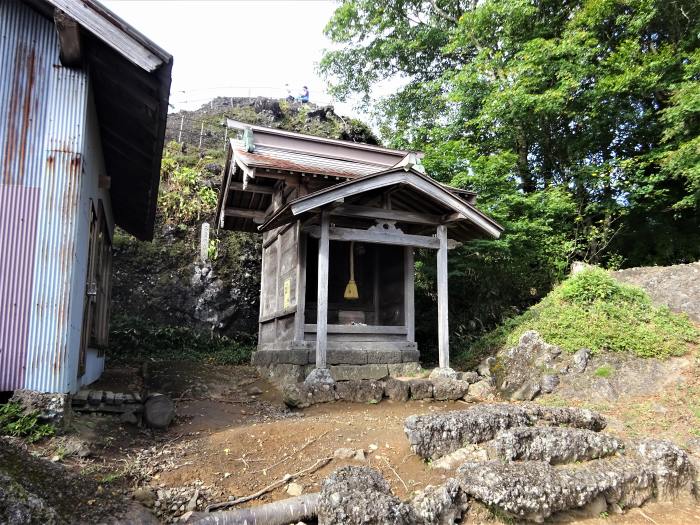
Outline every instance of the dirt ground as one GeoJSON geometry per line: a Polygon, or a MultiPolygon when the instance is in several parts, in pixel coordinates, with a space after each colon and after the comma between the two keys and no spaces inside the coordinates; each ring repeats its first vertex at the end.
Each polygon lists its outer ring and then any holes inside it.
{"type": "MultiPolygon", "coordinates": [[[[279,391],[249,367],[213,366],[183,362],[153,363],[144,375],[149,390],[170,394],[178,406],[176,420],[167,431],[156,432],[121,423],[113,416],[80,415],[74,418],[73,431],[90,446],[91,453],[86,457],[69,456],[57,458],[58,439],[44,446],[43,453],[100,482],[121,489],[127,498],[139,487],[150,487],[155,499],[144,498],[163,521],[169,521],[184,513],[186,502],[193,497],[198,511],[211,504],[250,495],[278,482],[276,488],[238,507],[250,506],[289,497],[285,476],[292,475],[305,493],[319,491],[321,480],[335,469],[346,464],[367,465],[380,470],[398,497],[405,498],[429,484],[440,484],[449,474],[432,468],[409,450],[402,423],[408,415],[467,408],[467,402],[389,402],[362,405],[338,402],[292,411],[283,405],[279,391]],[[365,460],[333,457],[337,449],[363,450],[365,460]]],[[[630,437],[646,435],[671,439],[684,446],[690,438],[700,436],[700,365],[689,368],[685,382],[654,397],[593,406],[609,418],[609,432],[630,437]]],[[[700,524],[700,507],[690,503],[650,504],[623,515],[584,520],[580,523],[671,524],[700,524]]],[[[110,369],[94,388],[126,391],[123,385],[137,386],[140,371],[134,368],[110,369]]],[[[543,403],[567,405],[564,400],[550,397],[543,403]]],[[[498,517],[489,515],[483,521],[498,523],[498,517]]]]}

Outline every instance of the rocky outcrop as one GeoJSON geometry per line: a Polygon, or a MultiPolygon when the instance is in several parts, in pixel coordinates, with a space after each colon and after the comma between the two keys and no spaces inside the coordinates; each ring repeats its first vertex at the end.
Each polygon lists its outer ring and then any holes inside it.
{"type": "Polygon", "coordinates": [[[52,462],[32,455],[21,443],[5,438],[0,438],[0,523],[9,525],[87,523],[153,523],[147,519],[152,517],[148,512],[141,518],[135,521],[129,521],[129,516],[133,517],[143,508],[135,503],[131,504],[122,498],[119,493],[105,490],[95,480],[73,473],[61,464],[52,462]]]}
{"type": "Polygon", "coordinates": [[[344,467],[337,470],[323,481],[318,507],[318,515],[319,523],[330,525],[367,524],[372,525],[406,525],[418,523],[412,506],[403,502],[393,495],[389,485],[380,473],[368,467],[344,467]]]}
{"type": "Polygon", "coordinates": [[[605,420],[599,415],[586,409],[544,407],[537,405],[482,404],[466,410],[419,416],[411,416],[405,420],[404,429],[413,452],[424,458],[433,460],[457,450],[469,444],[481,443],[492,440],[503,430],[519,427],[528,427],[539,424],[561,426],[567,426],[592,430],[602,430],[605,426],[605,420]]]}
{"type": "Polygon", "coordinates": [[[458,469],[457,476],[462,490],[472,497],[488,505],[495,506],[503,513],[516,518],[541,522],[552,514],[586,506],[601,496],[606,500],[601,512],[607,509],[608,502],[624,508],[639,506],[653,496],[653,476],[651,470],[629,460],[606,461],[593,467],[558,469],[545,462],[534,461],[513,463],[494,461],[464,464],[458,469]]]}
{"type": "Polygon", "coordinates": [[[622,510],[640,506],[654,498],[665,500],[672,499],[680,495],[690,495],[693,490],[694,470],[685,452],[669,442],[648,439],[624,456],[588,462],[580,466],[553,467],[545,461],[532,461],[512,462],[492,461],[463,464],[457,471],[460,488],[467,494],[488,505],[495,505],[502,511],[516,518],[540,522],[555,513],[592,506],[600,513],[611,507],[622,510]]]}
{"type": "Polygon", "coordinates": [[[697,322],[700,322],[700,261],[695,263],[675,265],[664,267],[649,267],[631,268],[612,272],[612,276],[621,282],[638,286],[644,289],[649,295],[655,304],[666,305],[673,311],[687,313],[689,317],[697,322]]]}
{"type": "Polygon", "coordinates": [[[600,458],[616,454],[624,448],[622,441],[614,437],[585,429],[560,427],[523,427],[511,429],[501,432],[487,446],[490,458],[504,461],[525,460],[538,460],[553,464],[570,463],[600,458]]]}
{"type": "Polygon", "coordinates": [[[318,506],[318,524],[394,524],[443,525],[457,523],[476,501],[518,522],[525,520],[539,522],[560,513],[575,512],[577,516],[597,516],[604,512],[621,512],[653,500],[668,500],[693,495],[695,471],[686,453],[671,443],[657,440],[646,440],[632,444],[624,452],[619,441],[603,435],[597,442],[588,430],[549,428],[524,428],[504,431],[495,439],[511,443],[510,450],[532,450],[527,456],[536,460],[513,460],[517,454],[508,454],[496,460],[466,461],[458,468],[454,477],[437,486],[429,486],[415,494],[410,501],[403,502],[392,494],[388,484],[378,472],[366,467],[343,467],[324,480],[318,506]],[[544,437],[550,430],[552,445],[542,448],[531,447],[533,442],[544,437]],[[552,465],[557,457],[567,463],[558,467],[552,465]],[[616,454],[602,459],[595,459],[609,453],[616,454]]]}
{"type": "MultiPolygon", "coordinates": [[[[688,365],[687,359],[677,358],[662,360],[650,358],[644,359],[621,353],[609,353],[595,355],[588,349],[583,348],[572,354],[564,352],[557,346],[549,344],[535,331],[527,331],[521,337],[517,345],[499,352],[483,361],[477,369],[484,382],[493,384],[500,396],[506,399],[517,401],[529,401],[540,395],[552,393],[567,399],[583,399],[587,401],[608,401],[627,396],[642,396],[653,395],[665,386],[680,379],[680,374],[688,365]]],[[[476,392],[473,384],[471,390],[476,392]]]]}
{"type": "Polygon", "coordinates": [[[411,502],[418,524],[425,525],[452,525],[458,522],[469,506],[468,496],[461,490],[459,483],[456,479],[450,478],[441,486],[428,486],[414,496],[411,502]]]}

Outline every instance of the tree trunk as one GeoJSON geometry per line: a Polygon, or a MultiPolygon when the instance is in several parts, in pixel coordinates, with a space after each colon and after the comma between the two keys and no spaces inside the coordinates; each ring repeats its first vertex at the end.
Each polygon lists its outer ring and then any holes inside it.
{"type": "Polygon", "coordinates": [[[521,180],[521,188],[523,192],[528,193],[534,192],[536,188],[535,181],[534,181],[529,168],[528,157],[528,148],[527,139],[523,130],[520,127],[516,133],[517,168],[519,177],[521,180]]]}
{"type": "Polygon", "coordinates": [[[319,498],[319,492],[304,495],[254,507],[245,509],[207,513],[196,513],[190,516],[186,523],[191,525],[286,525],[316,517],[319,498]]]}

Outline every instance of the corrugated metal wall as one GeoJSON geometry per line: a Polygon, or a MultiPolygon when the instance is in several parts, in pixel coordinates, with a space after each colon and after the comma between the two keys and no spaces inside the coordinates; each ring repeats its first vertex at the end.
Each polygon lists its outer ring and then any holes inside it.
{"type": "Polygon", "coordinates": [[[78,348],[68,347],[68,330],[71,322],[80,324],[83,311],[71,311],[69,298],[76,257],[77,215],[80,196],[87,88],[86,73],[61,67],[59,59],[59,45],[53,24],[17,0],[3,0],[0,4],[0,131],[0,146],[2,153],[2,177],[0,181],[0,262],[3,266],[0,275],[0,390],[27,388],[43,391],[68,391],[74,387],[78,348]]]}

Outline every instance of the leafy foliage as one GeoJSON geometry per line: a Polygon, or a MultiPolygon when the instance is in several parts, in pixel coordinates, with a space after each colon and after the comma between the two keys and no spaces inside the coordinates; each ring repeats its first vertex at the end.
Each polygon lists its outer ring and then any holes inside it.
{"type": "MultiPolygon", "coordinates": [[[[360,95],[369,104],[374,88],[386,78],[400,77],[404,85],[379,101],[375,115],[384,137],[394,146],[424,150],[427,173],[442,182],[479,191],[479,206],[506,226],[503,239],[467,246],[451,255],[450,314],[457,342],[465,344],[496,323],[525,309],[560,281],[573,259],[613,267],[690,262],[700,258],[700,3],[694,0],[574,0],[566,3],[559,0],[385,0],[342,0],[325,31],[336,47],[326,53],[320,65],[338,96],[360,95]]],[[[432,260],[424,260],[418,282],[424,294],[418,301],[428,306],[433,300],[432,260]]]]}
{"type": "Polygon", "coordinates": [[[206,361],[217,364],[247,364],[250,360],[254,342],[251,336],[239,334],[234,338],[203,332],[187,326],[168,326],[129,316],[112,318],[108,356],[110,361],[118,363],[140,362],[146,357],[157,360],[193,360],[206,361]]]}
{"type": "Polygon", "coordinates": [[[27,413],[19,403],[10,402],[0,406],[0,434],[9,436],[26,438],[31,444],[47,437],[53,436],[55,432],[54,426],[48,424],[39,422],[39,415],[38,411],[31,412],[27,413]]]}
{"type": "Polygon", "coordinates": [[[646,293],[639,288],[618,283],[605,270],[594,268],[585,270],[571,277],[558,286],[539,303],[521,315],[511,319],[482,339],[460,358],[469,359],[469,354],[481,354],[516,345],[521,335],[528,330],[537,330],[547,342],[558,345],[570,353],[582,348],[588,348],[595,352],[609,351],[631,353],[643,358],[654,357],[662,358],[684,354],[690,349],[690,345],[700,343],[700,333],[686,316],[673,313],[667,308],[654,306],[646,293]]]}
{"type": "Polygon", "coordinates": [[[217,194],[215,190],[204,184],[204,178],[202,174],[205,158],[199,160],[194,167],[189,166],[181,159],[177,155],[180,145],[172,141],[165,148],[161,166],[161,182],[158,207],[167,222],[173,222],[177,224],[188,224],[200,220],[213,212],[217,203],[217,194]]]}

